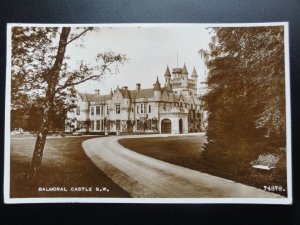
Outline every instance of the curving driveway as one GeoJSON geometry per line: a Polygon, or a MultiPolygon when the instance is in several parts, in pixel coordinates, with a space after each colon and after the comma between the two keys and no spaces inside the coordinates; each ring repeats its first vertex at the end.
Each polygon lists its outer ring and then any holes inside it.
{"type": "Polygon", "coordinates": [[[163,136],[161,135],[131,135],[129,136],[114,136],[91,139],[83,142],[82,145],[89,158],[94,162],[96,166],[106,174],[117,184],[129,193],[133,197],[156,198],[166,197],[167,198],[186,198],[190,197],[205,198],[284,198],[282,196],[228,180],[186,168],[148,157],[132,151],[122,146],[118,143],[118,139],[129,138],[152,137],[163,136]]]}

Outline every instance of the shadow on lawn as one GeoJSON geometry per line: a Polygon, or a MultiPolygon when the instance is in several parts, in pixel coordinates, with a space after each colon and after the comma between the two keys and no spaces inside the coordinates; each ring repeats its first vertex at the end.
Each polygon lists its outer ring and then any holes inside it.
{"type": "Polygon", "coordinates": [[[42,165],[37,175],[30,185],[26,177],[26,173],[29,168],[29,164],[35,140],[31,139],[23,139],[11,140],[11,147],[10,196],[14,198],[41,197],[130,197],[130,195],[116,184],[93,164],[85,154],[80,143],[92,137],[75,137],[73,138],[66,138],[48,139],[46,143],[44,156],[42,165]],[[56,191],[45,191],[51,188],[56,188],[56,191]],[[59,191],[64,188],[68,191],[59,191]],[[78,191],[80,187],[82,191],[78,191]],[[93,191],[88,191],[90,189],[93,191]]]}

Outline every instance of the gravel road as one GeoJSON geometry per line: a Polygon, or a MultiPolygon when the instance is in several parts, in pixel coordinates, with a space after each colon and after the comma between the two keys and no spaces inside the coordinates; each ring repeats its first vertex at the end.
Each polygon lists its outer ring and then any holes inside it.
{"type": "Polygon", "coordinates": [[[153,198],[188,198],[192,197],[203,198],[282,198],[282,196],[228,180],[186,168],[165,162],[142,155],[125,148],[118,143],[118,139],[129,138],[152,137],[163,136],[161,135],[130,135],[128,136],[113,136],[91,139],[82,143],[84,149],[89,158],[94,162],[96,166],[112,179],[116,183],[129,193],[132,197],[153,198]]]}

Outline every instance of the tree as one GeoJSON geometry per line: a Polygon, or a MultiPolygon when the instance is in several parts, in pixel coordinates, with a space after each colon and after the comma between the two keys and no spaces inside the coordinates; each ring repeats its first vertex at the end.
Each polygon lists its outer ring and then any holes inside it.
{"type": "Polygon", "coordinates": [[[29,179],[35,176],[41,164],[45,143],[53,113],[60,115],[68,111],[73,109],[76,103],[75,86],[89,80],[99,80],[104,74],[118,72],[119,65],[124,64],[127,60],[125,55],[112,52],[99,53],[95,59],[95,65],[91,66],[81,61],[78,65],[78,69],[72,69],[67,64],[72,60],[66,53],[66,49],[70,44],[83,38],[87,33],[93,31],[92,27],[75,28],[67,27],[12,27],[12,89],[11,93],[12,109],[23,108],[33,104],[41,110],[41,120],[31,163],[29,174],[29,179]]]}
{"type": "Polygon", "coordinates": [[[284,85],[285,81],[284,76],[284,40],[283,27],[277,26],[272,27],[250,27],[212,28],[213,36],[208,51],[200,50],[199,54],[204,58],[209,71],[207,80],[208,92],[203,98],[205,108],[208,113],[208,122],[207,133],[208,139],[207,150],[207,154],[220,154],[223,161],[248,159],[260,153],[266,151],[275,151],[280,147],[285,146],[285,92],[284,85]]]}

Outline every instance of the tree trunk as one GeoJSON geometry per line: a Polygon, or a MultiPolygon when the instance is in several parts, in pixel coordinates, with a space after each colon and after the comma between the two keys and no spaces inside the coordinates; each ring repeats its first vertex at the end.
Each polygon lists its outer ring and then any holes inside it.
{"type": "Polygon", "coordinates": [[[34,150],[30,167],[30,170],[27,178],[31,179],[35,177],[40,166],[42,161],[43,153],[49,127],[50,113],[52,111],[54,103],[56,87],[59,81],[59,75],[65,54],[67,43],[68,38],[71,28],[67,27],[63,27],[61,32],[59,44],[55,61],[52,67],[47,75],[47,80],[48,86],[46,91],[45,102],[42,121],[38,134],[34,150]]]}

